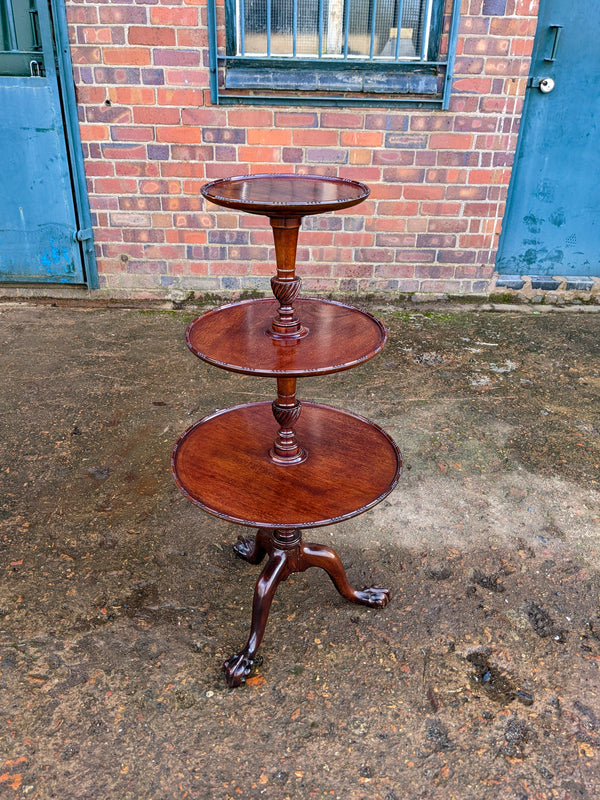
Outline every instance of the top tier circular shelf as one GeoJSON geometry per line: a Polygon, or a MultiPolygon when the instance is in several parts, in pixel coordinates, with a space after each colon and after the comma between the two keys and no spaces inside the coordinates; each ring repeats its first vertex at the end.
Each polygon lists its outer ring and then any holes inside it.
{"type": "Polygon", "coordinates": [[[386,331],[382,324],[369,313],[334,301],[303,299],[297,301],[296,307],[299,315],[308,332],[303,338],[284,340],[270,337],[271,321],[276,311],[277,301],[270,299],[258,299],[238,302],[208,312],[192,321],[186,330],[186,341],[191,351],[201,359],[213,365],[230,371],[261,376],[279,376],[296,377],[327,374],[341,371],[365,362],[380,352],[386,341],[386,331]]]}
{"type": "Polygon", "coordinates": [[[353,206],[367,198],[370,192],[367,186],[359,182],[341,178],[309,175],[287,174],[261,174],[216,180],[203,186],[201,192],[206,199],[218,205],[250,213],[265,215],[272,217],[290,217],[329,212],[353,206]]]}

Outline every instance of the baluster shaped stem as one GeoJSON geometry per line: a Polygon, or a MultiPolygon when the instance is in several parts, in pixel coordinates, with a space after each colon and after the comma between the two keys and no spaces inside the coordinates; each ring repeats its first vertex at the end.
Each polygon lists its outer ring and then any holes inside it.
{"type": "Polygon", "coordinates": [[[307,453],[298,443],[295,432],[294,427],[300,415],[301,409],[301,403],[296,398],[296,378],[277,378],[277,399],[272,403],[273,415],[280,426],[275,440],[269,454],[272,461],[282,465],[289,465],[301,463],[307,458],[307,453]]]}
{"type": "Polygon", "coordinates": [[[293,303],[300,291],[301,279],[296,277],[295,271],[297,240],[301,222],[301,217],[278,218],[271,218],[271,225],[273,230],[277,267],[277,275],[270,280],[273,292],[280,305],[276,316],[273,320],[270,333],[274,338],[295,339],[303,337],[308,332],[302,325],[293,308],[293,303]]]}

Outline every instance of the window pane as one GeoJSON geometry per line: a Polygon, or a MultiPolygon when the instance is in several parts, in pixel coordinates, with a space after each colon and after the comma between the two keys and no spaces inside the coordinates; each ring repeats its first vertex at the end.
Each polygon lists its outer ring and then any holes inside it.
{"type": "Polygon", "coordinates": [[[244,31],[238,30],[238,54],[311,57],[329,57],[401,59],[420,59],[426,47],[431,0],[237,0],[239,27],[244,26],[244,31]],[[243,53],[241,45],[242,35],[244,44],[243,53]],[[427,35],[423,42],[423,30],[427,35]]]}

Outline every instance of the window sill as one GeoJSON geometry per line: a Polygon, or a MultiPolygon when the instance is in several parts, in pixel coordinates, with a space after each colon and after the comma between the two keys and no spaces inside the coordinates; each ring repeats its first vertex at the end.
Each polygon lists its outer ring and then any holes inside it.
{"type": "Polygon", "coordinates": [[[396,95],[411,95],[432,99],[440,95],[440,87],[437,74],[431,71],[429,74],[398,66],[393,70],[388,69],[382,70],[365,69],[359,64],[341,69],[336,65],[314,68],[278,68],[274,66],[237,66],[225,68],[224,89],[231,90],[289,91],[305,93],[314,92],[339,92],[396,95]]]}

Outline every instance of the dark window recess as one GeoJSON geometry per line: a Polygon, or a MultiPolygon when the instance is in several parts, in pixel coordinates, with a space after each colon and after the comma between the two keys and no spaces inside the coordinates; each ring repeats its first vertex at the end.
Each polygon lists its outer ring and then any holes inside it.
{"type": "Polygon", "coordinates": [[[216,0],[208,0],[210,47],[211,95],[213,103],[323,103],[324,99],[337,104],[389,104],[395,102],[447,107],[449,96],[460,10],[460,0],[396,0],[225,0],[225,26],[217,28],[216,0]],[[439,51],[444,26],[447,33],[442,56],[439,51]]]}
{"type": "Polygon", "coordinates": [[[44,67],[37,10],[32,0],[30,5],[26,0],[0,0],[0,76],[26,76],[39,77],[44,75],[44,67]]]}

